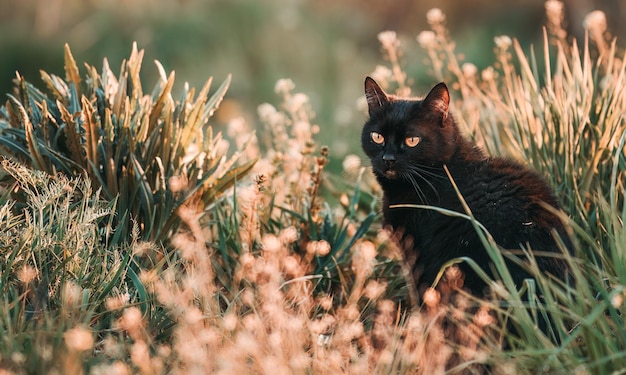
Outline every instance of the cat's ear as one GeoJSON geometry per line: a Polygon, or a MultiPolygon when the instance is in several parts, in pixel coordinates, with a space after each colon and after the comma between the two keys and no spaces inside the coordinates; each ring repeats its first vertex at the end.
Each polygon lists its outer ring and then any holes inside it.
{"type": "Polygon", "coordinates": [[[389,99],[383,89],[377,84],[375,80],[368,76],[365,80],[365,96],[368,104],[368,108],[370,116],[371,116],[373,112],[380,108],[389,102],[389,99]]]}
{"type": "Polygon", "coordinates": [[[441,126],[443,126],[445,121],[448,116],[450,97],[448,89],[445,83],[441,82],[432,88],[429,93],[423,101],[423,107],[427,108],[438,115],[441,119],[441,126]]]}

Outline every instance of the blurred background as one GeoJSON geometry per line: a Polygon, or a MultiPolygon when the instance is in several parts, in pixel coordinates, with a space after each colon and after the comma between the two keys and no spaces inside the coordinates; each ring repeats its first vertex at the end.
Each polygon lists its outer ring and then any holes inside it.
{"type": "MultiPolygon", "coordinates": [[[[142,75],[145,91],[149,92],[157,81],[157,70],[152,60],[159,60],[168,71],[175,70],[179,93],[184,82],[199,88],[212,75],[219,84],[232,72],[233,81],[224,105],[229,109],[215,120],[225,125],[232,116],[244,116],[254,127],[258,122],[255,108],[266,101],[277,105],[279,100],[274,93],[274,85],[279,78],[290,78],[296,83],[296,91],[309,95],[321,131],[318,140],[330,146],[335,161],[352,152],[358,153],[358,142],[345,142],[350,138],[357,140],[365,117],[355,106],[362,93],[363,78],[384,62],[376,34],[387,29],[398,31],[405,53],[400,59],[413,81],[416,93],[423,93],[435,82],[422,63],[424,57],[415,39],[419,32],[428,28],[425,13],[433,7],[442,8],[451,37],[457,44],[457,51],[480,69],[493,63],[493,38],[500,34],[518,38],[523,46],[540,45],[545,15],[544,0],[467,0],[181,0],[0,0],[0,94],[11,93],[16,71],[41,88],[39,69],[63,76],[63,44],[68,43],[77,62],[93,65],[100,70],[105,56],[114,72],[118,71],[121,61],[129,55],[134,40],[145,53],[142,75]]],[[[584,36],[583,19],[590,11],[598,9],[606,13],[610,33],[621,41],[626,40],[626,0],[565,0],[565,24],[569,33],[580,40],[584,36]]]]}

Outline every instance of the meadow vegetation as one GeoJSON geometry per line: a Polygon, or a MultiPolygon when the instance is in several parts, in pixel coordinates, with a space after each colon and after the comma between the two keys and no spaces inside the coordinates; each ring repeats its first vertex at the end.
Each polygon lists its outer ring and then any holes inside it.
{"type": "MultiPolygon", "coordinates": [[[[307,96],[296,91],[294,82],[286,78],[275,83],[276,103],[258,106],[259,127],[235,117],[223,132],[212,127],[211,118],[227,92],[230,76],[215,89],[210,78],[199,91],[185,84],[181,93],[173,93],[174,76],[156,63],[161,79],[147,92],[140,79],[143,52],[134,47],[116,75],[105,60],[102,67],[78,66],[68,46],[65,51],[65,78],[42,71],[45,88],[37,88],[18,75],[15,88],[0,111],[1,179],[0,220],[0,374],[55,373],[97,374],[370,373],[430,374],[437,373],[619,373],[626,365],[625,286],[626,222],[626,57],[615,40],[608,40],[601,12],[587,16],[588,39],[572,41],[563,30],[562,2],[548,0],[544,45],[537,49],[519,44],[513,37],[497,36],[494,40],[494,64],[482,71],[460,59],[445,26],[445,14],[435,8],[426,15],[431,28],[416,36],[434,81],[444,80],[452,90],[453,111],[464,132],[490,153],[520,159],[542,173],[557,189],[576,248],[575,255],[563,254],[573,272],[573,281],[563,282],[540,274],[529,251],[501,251],[476,223],[495,267],[496,280],[488,280],[493,297],[483,301],[462,292],[462,277],[453,263],[443,270],[441,284],[418,301],[397,249],[379,223],[379,188],[356,152],[345,158],[341,177],[324,171],[333,151],[315,141],[320,130],[307,96]],[[504,256],[526,262],[535,279],[514,285],[504,263],[504,256]],[[544,333],[536,327],[544,316],[554,323],[544,333]]],[[[415,96],[401,58],[403,47],[393,30],[378,34],[386,62],[371,74],[388,92],[415,96]]]]}

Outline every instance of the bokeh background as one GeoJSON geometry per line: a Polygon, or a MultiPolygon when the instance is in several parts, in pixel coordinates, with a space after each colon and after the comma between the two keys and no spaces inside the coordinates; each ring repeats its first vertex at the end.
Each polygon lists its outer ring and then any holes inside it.
{"type": "MultiPolygon", "coordinates": [[[[419,92],[434,83],[421,62],[424,58],[415,40],[417,34],[428,27],[425,15],[430,8],[440,7],[446,15],[451,37],[457,44],[457,51],[480,69],[493,63],[493,38],[500,34],[518,38],[523,46],[540,45],[545,15],[544,0],[342,0],[0,0],[0,94],[11,93],[16,70],[35,85],[41,85],[39,69],[63,76],[63,44],[69,43],[76,60],[101,68],[103,58],[107,57],[113,70],[117,71],[123,58],[127,57],[134,40],[145,52],[143,74],[144,88],[150,90],[157,81],[157,70],[152,60],[159,60],[167,70],[176,70],[177,86],[187,82],[192,86],[199,87],[212,75],[219,83],[231,72],[233,81],[224,105],[228,108],[217,121],[226,124],[231,116],[245,116],[249,122],[257,122],[255,111],[260,103],[277,101],[273,89],[277,79],[289,77],[296,83],[296,90],[308,94],[321,130],[318,140],[331,146],[331,157],[337,160],[353,150],[359,142],[345,142],[353,133],[356,140],[364,117],[355,106],[361,93],[363,78],[379,64],[384,63],[377,38],[378,32],[389,29],[397,31],[402,40],[404,52],[402,62],[419,92]]],[[[626,41],[626,0],[564,0],[568,33],[580,39],[584,36],[583,19],[586,14],[597,9],[605,11],[611,34],[626,41]]]]}

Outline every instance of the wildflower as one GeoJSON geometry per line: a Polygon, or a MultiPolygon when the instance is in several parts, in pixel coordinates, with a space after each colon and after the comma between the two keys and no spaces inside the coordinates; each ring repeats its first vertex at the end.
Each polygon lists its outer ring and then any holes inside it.
{"type": "Polygon", "coordinates": [[[343,193],[342,193],[339,200],[342,206],[346,207],[350,204],[350,200],[347,194],[343,193]]]}
{"type": "Polygon", "coordinates": [[[358,169],[359,168],[361,164],[361,160],[358,156],[353,154],[348,154],[344,159],[342,163],[343,170],[347,172],[353,171],[358,169]]]}
{"type": "Polygon", "coordinates": [[[499,49],[503,50],[507,50],[512,44],[512,40],[509,36],[503,35],[499,35],[501,36],[497,36],[494,38],[494,42],[499,49]]]}
{"type": "Polygon", "coordinates": [[[359,309],[356,304],[350,304],[338,310],[338,314],[343,320],[350,321],[355,321],[359,319],[360,313],[359,309]]]}
{"type": "Polygon", "coordinates": [[[417,41],[421,47],[425,49],[429,49],[434,47],[436,43],[436,33],[430,30],[420,32],[417,36],[417,41]]]}
{"type": "Polygon", "coordinates": [[[183,177],[185,176],[172,176],[167,181],[169,185],[171,193],[178,193],[178,192],[183,190],[187,187],[187,183],[186,178],[183,177]]]}
{"type": "Polygon", "coordinates": [[[445,15],[441,9],[437,8],[432,8],[426,13],[427,22],[432,25],[437,24],[443,23],[445,20],[445,15]]]}
{"type": "Polygon", "coordinates": [[[452,287],[458,288],[462,288],[464,281],[464,277],[463,273],[458,266],[454,265],[449,267],[445,270],[445,274],[447,283],[452,287]]]}
{"type": "Polygon", "coordinates": [[[311,130],[310,123],[306,121],[296,121],[293,126],[293,128],[292,132],[294,137],[298,140],[303,143],[307,142],[311,137],[311,130]]]}
{"type": "Polygon", "coordinates": [[[203,316],[202,312],[196,307],[194,306],[186,309],[184,314],[183,315],[184,321],[188,324],[193,325],[203,320],[203,316]]]}
{"type": "Polygon", "coordinates": [[[329,254],[331,248],[329,243],[328,242],[324,240],[319,240],[321,241],[311,241],[307,244],[306,248],[307,252],[311,254],[315,254],[316,256],[321,257],[325,256],[329,254]]]}
{"type": "Polygon", "coordinates": [[[247,306],[253,306],[255,302],[255,296],[253,291],[249,289],[245,289],[241,295],[241,302],[247,306]]]}
{"type": "Polygon", "coordinates": [[[32,266],[28,265],[25,265],[18,271],[17,276],[18,278],[22,283],[27,284],[34,280],[37,276],[37,272],[32,266]]]}
{"type": "Polygon", "coordinates": [[[295,87],[294,83],[291,79],[285,78],[281,79],[279,79],[275,85],[275,86],[274,90],[276,94],[280,94],[285,95],[292,91],[295,87]]]}
{"type": "Polygon", "coordinates": [[[620,308],[623,303],[624,299],[624,297],[622,293],[614,295],[611,299],[611,302],[612,306],[616,309],[620,308]]]}
{"type": "Polygon", "coordinates": [[[262,241],[262,246],[265,251],[272,253],[278,252],[282,248],[282,244],[279,238],[276,236],[272,234],[267,234],[263,236],[262,241]]]}
{"type": "Polygon", "coordinates": [[[474,317],[474,323],[479,327],[484,327],[495,323],[495,319],[494,318],[489,312],[489,308],[485,306],[481,306],[481,307],[474,317]]]}
{"type": "Polygon", "coordinates": [[[320,308],[327,311],[332,309],[333,300],[332,296],[326,295],[327,296],[322,296],[318,297],[317,302],[320,308]]]}
{"type": "Polygon", "coordinates": [[[303,274],[302,268],[300,265],[300,261],[294,256],[289,256],[285,257],[282,261],[284,274],[288,276],[294,278],[303,274]]]}
{"type": "Polygon", "coordinates": [[[246,331],[252,333],[260,331],[262,331],[264,326],[262,322],[258,316],[254,314],[247,314],[242,320],[242,324],[246,331]]]}
{"type": "Polygon", "coordinates": [[[374,280],[370,280],[367,284],[364,290],[364,296],[371,300],[375,300],[377,299],[385,292],[386,288],[386,284],[381,282],[378,282],[374,280]]]}
{"type": "Polygon", "coordinates": [[[289,226],[281,231],[280,237],[282,241],[288,244],[293,243],[298,240],[298,233],[297,229],[293,226],[289,226]]]}
{"type": "Polygon", "coordinates": [[[107,298],[105,302],[105,305],[108,310],[116,310],[121,308],[125,306],[129,302],[130,296],[128,293],[124,293],[117,296],[107,298]]]}
{"type": "Polygon", "coordinates": [[[462,66],[462,71],[465,78],[472,78],[476,76],[477,72],[477,68],[474,64],[470,63],[464,63],[462,66]]]}
{"type": "Polygon", "coordinates": [[[397,35],[395,31],[388,30],[386,31],[380,32],[378,35],[378,39],[382,45],[384,49],[392,49],[398,46],[399,42],[397,38],[397,35]]]}
{"type": "Polygon", "coordinates": [[[483,81],[493,81],[495,77],[495,73],[493,67],[490,66],[486,68],[481,72],[481,77],[483,81]]]}
{"type": "Polygon", "coordinates": [[[234,331],[237,326],[238,322],[238,318],[236,314],[232,313],[227,313],[224,317],[222,321],[222,327],[227,331],[234,331]]]}
{"type": "Polygon", "coordinates": [[[20,365],[26,362],[26,356],[22,353],[18,352],[14,352],[12,353],[11,354],[11,361],[17,365],[20,365]]]}
{"type": "Polygon", "coordinates": [[[308,103],[309,99],[307,95],[302,93],[297,93],[293,95],[293,96],[290,100],[290,107],[294,109],[298,109],[302,107],[306,104],[308,103]]]}
{"type": "Polygon", "coordinates": [[[384,349],[380,354],[377,362],[383,365],[387,365],[387,366],[392,364],[394,359],[394,355],[390,350],[384,349]]]}
{"type": "Polygon", "coordinates": [[[263,103],[257,107],[257,112],[262,121],[266,122],[270,122],[268,120],[274,116],[277,112],[276,108],[272,105],[268,103],[263,103]]]}
{"type": "Polygon", "coordinates": [[[70,351],[78,352],[82,352],[87,351],[93,348],[94,341],[93,337],[91,333],[88,329],[81,327],[76,327],[64,333],[64,340],[67,347],[70,351]]]}
{"type": "Polygon", "coordinates": [[[356,247],[356,253],[353,258],[353,262],[352,267],[357,274],[363,276],[370,274],[372,272],[376,255],[377,254],[375,245],[369,241],[363,241],[360,245],[356,247]]]}
{"type": "Polygon", "coordinates": [[[149,369],[151,368],[150,359],[149,349],[146,343],[140,340],[134,343],[131,348],[130,353],[131,361],[145,373],[150,373],[149,369]]]}
{"type": "Polygon", "coordinates": [[[549,24],[554,27],[560,27],[563,20],[563,11],[564,7],[562,2],[558,0],[547,0],[545,4],[544,4],[548,21],[549,24]]]}
{"type": "Polygon", "coordinates": [[[309,368],[311,360],[310,356],[305,353],[298,353],[290,358],[289,363],[290,367],[294,369],[295,370],[300,370],[294,372],[302,373],[306,373],[305,369],[309,368]]]}
{"type": "Polygon", "coordinates": [[[129,307],[123,311],[122,317],[118,320],[120,328],[121,328],[129,332],[132,336],[136,333],[141,329],[143,325],[142,314],[138,307],[129,307]]]}
{"type": "Polygon", "coordinates": [[[584,29],[591,31],[589,32],[604,33],[607,29],[607,22],[605,13],[599,10],[597,10],[587,14],[583,22],[584,29]]]}
{"type": "Polygon", "coordinates": [[[423,299],[425,305],[430,308],[434,308],[435,307],[439,304],[440,300],[440,293],[436,290],[434,288],[430,287],[424,292],[423,299]]]}
{"type": "Polygon", "coordinates": [[[373,260],[376,256],[376,254],[377,254],[375,245],[370,241],[363,241],[360,246],[359,249],[361,257],[365,260],[369,261],[373,260]]]}

